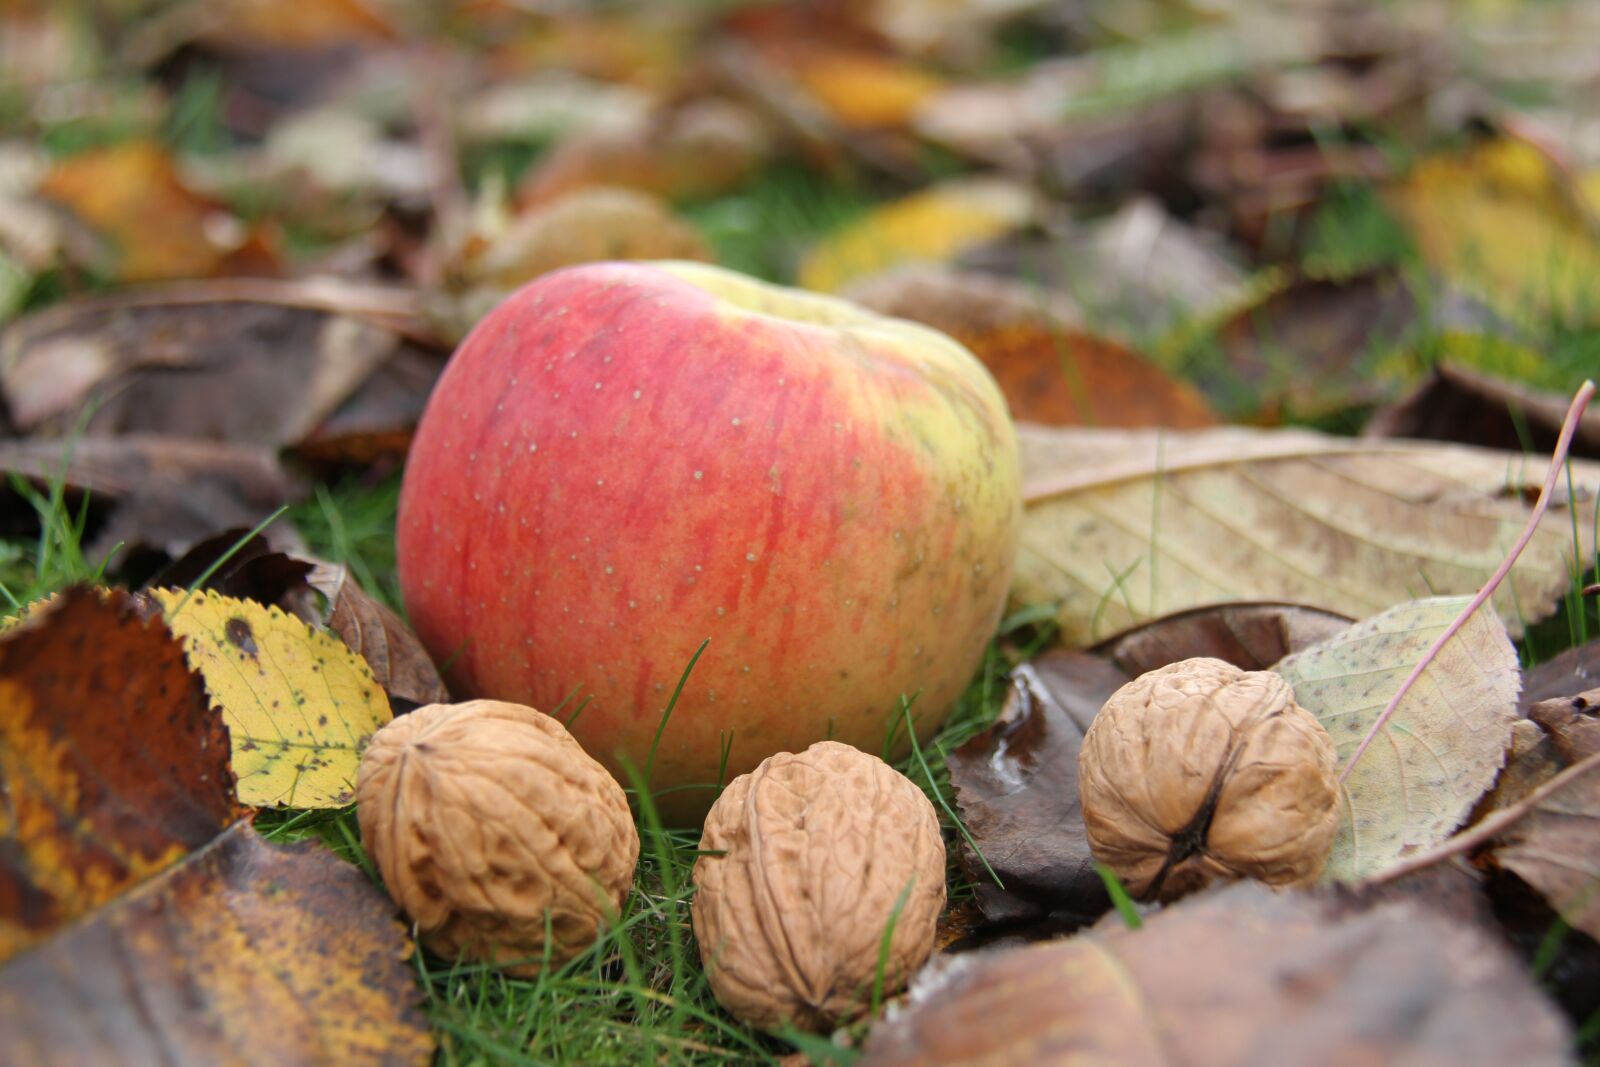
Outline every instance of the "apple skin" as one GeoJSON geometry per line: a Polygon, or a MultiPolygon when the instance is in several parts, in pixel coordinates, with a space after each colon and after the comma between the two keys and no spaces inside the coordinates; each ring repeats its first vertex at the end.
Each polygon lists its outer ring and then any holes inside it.
{"type": "Polygon", "coordinates": [[[1018,447],[1003,397],[981,362],[944,334],[819,295],[781,288],[698,263],[594,263],[546,274],[513,294],[478,324],[451,359],[425,409],[409,457],[399,505],[398,572],[413,626],[458,695],[513,701],[554,712],[565,718],[588,696],[571,730],[587,750],[621,777],[625,763],[643,773],[666,705],[701,641],[711,639],[687,682],[653,758],[650,786],[665,817],[680,824],[704,815],[717,786],[773,755],[831,737],[874,753],[908,751],[899,698],[911,695],[919,736],[940,723],[973,675],[1005,603],[1021,517],[1018,447]]]}

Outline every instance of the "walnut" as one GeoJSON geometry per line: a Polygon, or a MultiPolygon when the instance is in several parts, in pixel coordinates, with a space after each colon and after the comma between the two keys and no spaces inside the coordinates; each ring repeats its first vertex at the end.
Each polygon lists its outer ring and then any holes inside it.
{"type": "Polygon", "coordinates": [[[1332,741],[1319,722],[1295,703],[1289,683],[1272,672],[1246,672],[1218,659],[1198,658],[1181,661],[1142,675],[1115,692],[1092,721],[1079,754],[1079,794],[1091,851],[1121,878],[1135,898],[1172,900],[1216,878],[1254,878],[1275,885],[1304,883],[1316,878],[1326,863],[1336,828],[1336,756],[1332,741]]]}
{"type": "Polygon", "coordinates": [[[931,954],[937,919],[945,900],[945,851],[935,811],[920,789],[881,760],[838,742],[818,742],[801,754],[779,753],[732,782],[717,800],[706,821],[694,874],[693,925],[713,993],[725,1008],[751,1024],[771,1029],[785,1022],[820,1031],[870,1006],[886,927],[894,922],[884,969],[883,992],[897,991],[931,954]]]}
{"type": "Polygon", "coordinates": [[[564,961],[592,945],[608,915],[618,912],[631,886],[640,844],[623,790],[607,771],[581,748],[558,720],[527,707],[487,699],[452,705],[429,705],[397,718],[374,735],[359,765],[357,800],[362,839],[395,899],[417,924],[422,942],[441,956],[500,961],[511,975],[537,974],[547,951],[552,963],[564,961]]]}

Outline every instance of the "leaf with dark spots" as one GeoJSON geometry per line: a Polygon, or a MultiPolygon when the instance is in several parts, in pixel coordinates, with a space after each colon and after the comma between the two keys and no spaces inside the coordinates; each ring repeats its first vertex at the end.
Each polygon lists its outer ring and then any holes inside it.
{"type": "Polygon", "coordinates": [[[319,844],[270,847],[241,819],[229,766],[228,734],[176,639],[125,594],[73,589],[38,607],[0,638],[0,777],[10,817],[0,828],[0,1025],[7,1067],[112,1063],[181,1067],[217,1064],[425,1064],[433,1045],[407,958],[412,948],[389,903],[364,875],[319,844]]]}
{"type": "Polygon", "coordinates": [[[240,649],[242,653],[253,658],[259,653],[259,648],[256,643],[248,621],[238,616],[227,620],[224,630],[228,643],[240,649]]]}
{"type": "Polygon", "coordinates": [[[1568,1027],[1516,959],[1492,936],[1403,901],[1348,913],[1327,896],[1274,891],[1254,883],[1238,883],[1191,898],[1147,918],[1137,931],[1107,925],[1070,939],[969,957],[919,981],[906,1009],[871,1032],[860,1067],[970,1067],[1007,1062],[1052,1067],[1081,1063],[1114,1063],[1132,1067],[1318,1067],[1359,1063],[1447,1063],[1459,1067],[1554,1067],[1570,1063],[1568,1027]]]}
{"type": "MultiPolygon", "coordinates": [[[[170,554],[220,528],[254,526],[301,493],[299,483],[282,467],[272,449],[258,446],[199,441],[177,437],[139,435],[114,439],[88,438],[70,442],[43,439],[0,441],[0,470],[42,485],[60,476],[71,491],[91,493],[91,499],[110,508],[103,522],[85,544],[85,555],[98,560],[117,546],[152,546],[170,554]]],[[[20,506],[14,501],[7,507],[15,514],[20,506]]]]}
{"type": "MultiPolygon", "coordinates": [[[[1366,436],[1443,440],[1513,451],[1523,450],[1543,455],[1552,452],[1570,401],[1567,394],[1535,389],[1521,383],[1448,362],[1439,362],[1426,380],[1405,398],[1376,412],[1363,430],[1366,436]]],[[[1572,455],[1600,459],[1600,410],[1589,409],[1580,420],[1569,449],[1572,455]]]]}
{"type": "Polygon", "coordinates": [[[0,970],[0,1026],[6,1033],[7,1063],[13,1067],[99,1063],[168,1065],[425,1064],[431,1059],[433,1041],[418,1005],[420,996],[405,960],[413,950],[387,899],[360,872],[317,843],[270,847],[245,823],[225,831],[209,848],[0,970]]]}
{"type": "Polygon", "coordinates": [[[127,596],[70,590],[0,637],[0,775],[6,799],[5,856],[0,859],[0,959],[12,956],[204,845],[238,815],[227,757],[227,735],[178,646],[162,625],[137,619],[127,596]]]}
{"type": "Polygon", "coordinates": [[[1100,642],[1091,651],[1112,661],[1131,678],[1184,659],[1200,657],[1218,658],[1247,671],[1266,670],[1284,657],[1344,630],[1355,620],[1329,611],[1290,604],[1242,603],[1200,608],[1168,616],[1100,642]]]}
{"type": "Polygon", "coordinates": [[[1077,785],[1077,761],[1084,732],[1103,702],[1129,678],[1106,660],[1080,652],[1061,650],[1047,654],[1016,669],[1004,708],[995,724],[950,754],[948,764],[961,817],[983,859],[964,843],[960,859],[964,870],[976,882],[979,907],[988,923],[1029,922],[1056,929],[1074,927],[1092,921],[1111,906],[1085,837],[1077,785]],[[996,886],[983,861],[1004,885],[996,886]]]}
{"type": "Polygon", "coordinates": [[[447,702],[451,698],[432,660],[414,633],[396,613],[366,593],[343,566],[319,564],[309,576],[309,583],[326,597],[328,607],[325,624],[351,648],[366,659],[378,683],[393,697],[419,705],[447,702]]]}

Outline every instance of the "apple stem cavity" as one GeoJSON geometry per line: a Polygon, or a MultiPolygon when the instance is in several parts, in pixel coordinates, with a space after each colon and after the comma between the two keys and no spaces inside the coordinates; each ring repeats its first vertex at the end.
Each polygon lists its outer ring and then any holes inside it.
{"type": "Polygon", "coordinates": [[[1386,705],[1341,771],[1338,780],[1341,788],[1357,763],[1396,712],[1399,705],[1423,673],[1435,660],[1443,648],[1465,625],[1474,613],[1485,604],[1508,575],[1513,566],[1536,532],[1548,507],[1580,420],[1595,392],[1594,380],[1586,380],[1576,392],[1563,422],[1544,483],[1524,529],[1501,564],[1462,611],[1427,650],[1386,705]]]}

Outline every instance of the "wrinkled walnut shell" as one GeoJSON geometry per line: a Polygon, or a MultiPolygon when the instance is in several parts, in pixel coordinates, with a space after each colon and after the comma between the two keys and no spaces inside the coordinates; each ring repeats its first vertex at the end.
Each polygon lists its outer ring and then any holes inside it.
{"type": "Polygon", "coordinates": [[[1172,900],[1216,879],[1252,878],[1278,886],[1313,881],[1327,862],[1337,823],[1336,753],[1331,738],[1316,719],[1296,704],[1289,684],[1273,672],[1246,672],[1218,659],[1199,658],[1181,661],[1140,676],[1114,693],[1091,723],[1079,755],[1079,792],[1090,848],[1097,859],[1112,869],[1136,898],[1172,900]]]}
{"type": "Polygon", "coordinates": [[[521,705],[482,700],[453,705],[429,705],[397,718],[373,736],[359,766],[357,797],[362,839],[393,897],[418,925],[422,942],[445,959],[462,955],[502,965],[512,975],[536,975],[548,950],[551,962],[562,962],[593,945],[608,911],[615,916],[625,900],[635,872],[640,842],[622,789],[601,765],[588,756],[557,719],[521,705]],[[546,945],[547,914],[552,943],[546,945]]]}
{"type": "Polygon", "coordinates": [[[767,1029],[788,1023],[820,1031],[870,1006],[886,926],[895,923],[884,969],[884,993],[900,989],[931,954],[937,920],[945,900],[945,851],[935,811],[919,788],[880,759],[838,742],[821,742],[798,754],[777,754],[729,785],[708,814],[700,847],[706,853],[695,863],[692,919],[702,958],[716,999],[735,1016],[767,1029]]]}

